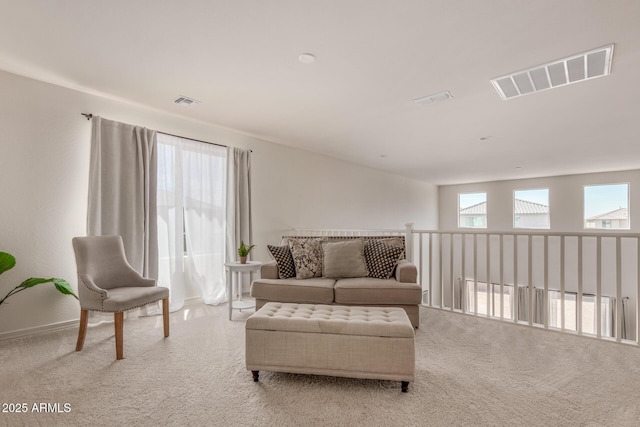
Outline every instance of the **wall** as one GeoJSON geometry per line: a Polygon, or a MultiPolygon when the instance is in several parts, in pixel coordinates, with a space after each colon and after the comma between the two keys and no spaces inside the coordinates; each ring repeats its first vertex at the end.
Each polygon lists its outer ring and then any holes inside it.
{"type": "MultiPolygon", "coordinates": [[[[0,277],[0,295],[4,294],[23,280],[31,276],[64,277],[76,288],[75,265],[71,243],[72,237],[85,234],[91,123],[79,114],[84,112],[169,133],[253,150],[253,199],[255,259],[267,260],[266,243],[279,243],[279,235],[293,227],[336,228],[402,228],[406,222],[415,222],[417,226],[431,228],[437,226],[437,190],[435,186],[275,144],[215,126],[131,104],[116,101],[5,73],[0,71],[0,92],[3,98],[0,104],[0,250],[13,253],[18,261],[17,267],[0,277]]],[[[75,299],[58,294],[51,285],[43,285],[12,297],[0,307],[0,338],[57,323],[63,323],[79,318],[79,306],[75,299]]]]}
{"type": "Polygon", "coordinates": [[[551,224],[551,231],[574,232],[584,232],[583,225],[583,186],[590,185],[624,183],[630,183],[630,198],[631,232],[640,233],[640,198],[632,195],[640,186],[640,170],[574,175],[468,184],[443,186],[439,187],[439,229],[444,230],[457,230],[457,198],[459,193],[487,192],[488,230],[493,231],[513,231],[513,190],[549,188],[549,200],[551,224]]]}

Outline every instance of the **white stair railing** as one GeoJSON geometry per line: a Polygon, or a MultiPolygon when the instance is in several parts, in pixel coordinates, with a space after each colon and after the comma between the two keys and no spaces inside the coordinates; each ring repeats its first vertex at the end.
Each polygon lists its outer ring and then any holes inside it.
{"type": "Polygon", "coordinates": [[[640,235],[627,233],[492,232],[412,230],[415,255],[419,281],[427,294],[423,301],[426,306],[550,329],[638,345],[640,326],[637,300],[640,293],[640,235]],[[614,333],[602,329],[608,322],[608,316],[613,316],[614,333]]]}

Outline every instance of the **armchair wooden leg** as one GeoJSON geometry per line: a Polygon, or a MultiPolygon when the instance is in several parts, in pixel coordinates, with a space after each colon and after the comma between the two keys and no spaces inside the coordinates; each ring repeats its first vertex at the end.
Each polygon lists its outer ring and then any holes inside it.
{"type": "Polygon", "coordinates": [[[168,337],[169,335],[169,298],[166,298],[162,300],[163,319],[164,333],[164,337],[168,337]]]}
{"type": "Polygon", "coordinates": [[[115,333],[116,351],[116,356],[117,360],[123,359],[123,318],[124,312],[114,312],[115,333]]]}
{"type": "Polygon", "coordinates": [[[81,309],[81,312],[79,324],[79,329],[76,347],[76,351],[82,350],[84,344],[88,322],[88,310],[81,309]]]}

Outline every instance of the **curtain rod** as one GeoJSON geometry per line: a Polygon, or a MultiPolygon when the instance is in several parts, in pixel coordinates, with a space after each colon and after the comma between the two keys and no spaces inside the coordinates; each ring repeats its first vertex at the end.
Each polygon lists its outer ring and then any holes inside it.
{"type": "MultiPolygon", "coordinates": [[[[187,139],[192,141],[204,143],[218,146],[226,148],[229,146],[221,144],[210,142],[182,136],[168,133],[167,132],[157,131],[158,132],[166,135],[184,139],[187,139]]],[[[93,115],[90,113],[81,113],[82,116],[86,117],[87,121],[88,120],[92,119],[93,115]]],[[[252,152],[252,149],[248,151],[252,152]]]]}

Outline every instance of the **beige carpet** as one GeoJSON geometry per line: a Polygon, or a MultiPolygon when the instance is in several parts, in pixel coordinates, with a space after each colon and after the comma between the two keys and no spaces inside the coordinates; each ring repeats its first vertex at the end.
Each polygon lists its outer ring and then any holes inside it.
{"type": "Polygon", "coordinates": [[[89,329],[84,351],[74,352],[76,330],[68,330],[0,342],[0,403],[27,403],[29,412],[17,414],[0,413],[0,425],[132,425],[219,426],[239,425],[296,426],[300,425],[389,426],[499,425],[512,426],[599,426],[639,425],[640,419],[640,349],[428,309],[422,309],[422,322],[416,336],[417,350],[416,381],[409,386],[409,393],[400,393],[400,383],[262,372],[259,383],[254,383],[244,367],[244,319],[248,314],[234,313],[234,321],[228,321],[226,307],[195,305],[171,315],[171,337],[163,340],[160,317],[125,320],[125,360],[115,362],[112,325],[104,324],[89,329]],[[58,403],[61,413],[32,413],[34,403],[58,403]],[[69,403],[70,412],[64,412],[64,404],[69,403]]]}

